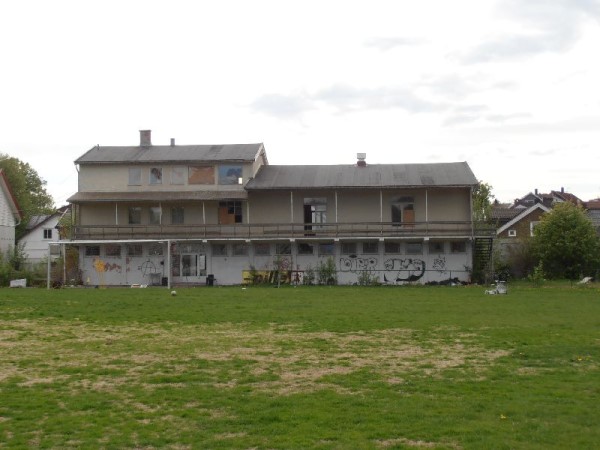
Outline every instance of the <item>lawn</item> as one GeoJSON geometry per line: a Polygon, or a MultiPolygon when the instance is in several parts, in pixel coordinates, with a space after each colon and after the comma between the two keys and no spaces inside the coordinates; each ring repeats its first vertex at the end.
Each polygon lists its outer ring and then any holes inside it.
{"type": "Polygon", "coordinates": [[[483,287],[314,287],[254,288],[226,287],[178,289],[176,298],[163,289],[0,289],[0,448],[258,448],[262,449],[525,448],[597,448],[600,438],[600,290],[596,287],[511,285],[507,296],[485,296],[483,287]]]}

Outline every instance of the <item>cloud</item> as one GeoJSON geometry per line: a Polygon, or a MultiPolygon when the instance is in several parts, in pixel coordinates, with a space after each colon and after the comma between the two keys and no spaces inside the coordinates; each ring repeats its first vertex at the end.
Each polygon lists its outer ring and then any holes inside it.
{"type": "Polygon", "coordinates": [[[375,48],[382,51],[386,51],[394,49],[400,47],[408,47],[420,45],[424,44],[426,41],[421,38],[390,37],[385,38],[381,37],[377,38],[372,38],[366,41],[364,46],[375,48]]]}
{"type": "Polygon", "coordinates": [[[249,106],[256,111],[261,113],[279,118],[286,119],[298,118],[304,113],[315,108],[310,99],[303,95],[293,95],[267,94],[256,98],[249,106]]]}
{"type": "Polygon", "coordinates": [[[426,113],[446,110],[446,105],[429,101],[420,97],[410,90],[402,87],[392,87],[360,88],[341,84],[333,85],[311,94],[284,95],[280,94],[268,94],[258,97],[248,107],[258,112],[279,118],[286,119],[298,118],[308,111],[317,109],[322,106],[337,109],[339,113],[345,113],[368,110],[384,110],[397,108],[412,113],[426,113]]]}
{"type": "Polygon", "coordinates": [[[342,112],[346,112],[358,110],[376,110],[398,108],[414,113],[433,112],[445,109],[444,105],[428,101],[418,96],[411,90],[399,87],[358,88],[345,85],[335,85],[318,92],[314,97],[314,99],[336,108],[342,112]]]}
{"type": "Polygon", "coordinates": [[[498,35],[475,47],[461,57],[462,61],[467,64],[510,59],[521,59],[548,52],[563,52],[571,48],[578,40],[582,24],[589,19],[599,20],[600,14],[600,2],[596,0],[504,0],[498,4],[498,13],[505,16],[524,31],[498,35]]]}

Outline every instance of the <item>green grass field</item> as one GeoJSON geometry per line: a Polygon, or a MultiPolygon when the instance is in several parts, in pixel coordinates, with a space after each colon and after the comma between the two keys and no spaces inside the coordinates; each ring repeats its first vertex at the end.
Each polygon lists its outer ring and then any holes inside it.
{"type": "Polygon", "coordinates": [[[509,286],[508,296],[484,296],[482,287],[433,287],[371,288],[349,287],[247,288],[233,287],[178,289],[176,298],[164,289],[126,289],[0,290],[0,448],[201,448],[318,449],[467,448],[586,449],[600,446],[600,289],[562,285],[540,288],[509,286]]]}

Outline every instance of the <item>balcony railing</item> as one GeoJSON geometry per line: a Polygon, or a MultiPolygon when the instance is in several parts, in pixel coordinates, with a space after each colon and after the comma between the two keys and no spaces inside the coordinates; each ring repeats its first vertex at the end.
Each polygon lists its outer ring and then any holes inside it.
{"type": "Polygon", "coordinates": [[[476,224],[466,221],[440,221],[434,222],[391,223],[379,222],[332,223],[312,224],[269,223],[265,224],[204,225],[90,225],[73,227],[73,240],[116,240],[139,239],[232,239],[313,238],[347,238],[351,237],[380,238],[416,238],[471,237],[490,237],[494,235],[494,228],[487,225],[476,224]]]}

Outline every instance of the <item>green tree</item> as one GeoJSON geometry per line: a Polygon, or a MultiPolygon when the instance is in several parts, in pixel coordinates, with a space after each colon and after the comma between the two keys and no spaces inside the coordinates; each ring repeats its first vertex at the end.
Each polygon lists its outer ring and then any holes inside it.
{"type": "Polygon", "coordinates": [[[478,185],[473,190],[473,220],[476,222],[486,222],[490,220],[491,216],[491,207],[494,196],[492,193],[492,186],[489,184],[482,181],[479,181],[478,185]]]}
{"type": "Polygon", "coordinates": [[[542,264],[545,275],[551,278],[565,278],[573,280],[585,276],[594,275],[599,266],[600,258],[600,243],[594,227],[583,209],[568,202],[557,204],[550,212],[543,215],[540,222],[534,229],[533,246],[534,253],[542,264]]]}
{"type": "Polygon", "coordinates": [[[5,154],[0,153],[0,167],[4,172],[22,212],[22,222],[17,226],[16,233],[17,240],[23,235],[26,226],[31,216],[41,214],[47,214],[53,211],[54,207],[54,202],[51,196],[46,190],[46,183],[29,164],[18,159],[5,154]]]}

